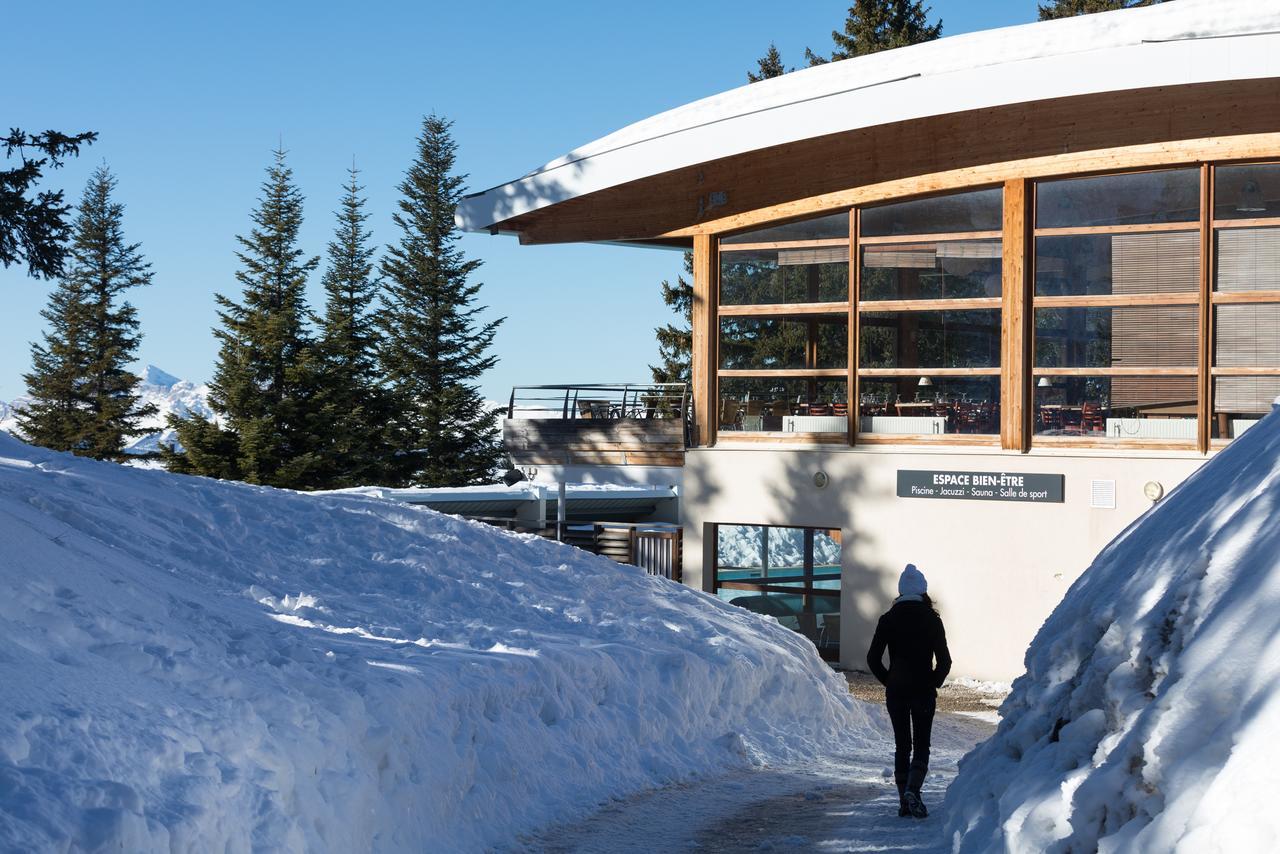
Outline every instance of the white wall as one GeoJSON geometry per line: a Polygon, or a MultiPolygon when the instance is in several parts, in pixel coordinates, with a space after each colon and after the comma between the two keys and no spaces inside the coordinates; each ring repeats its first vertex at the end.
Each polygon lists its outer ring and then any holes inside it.
{"type": "Polygon", "coordinates": [[[842,664],[865,670],[865,654],[875,622],[896,594],[896,577],[906,562],[916,563],[926,575],[947,630],[957,676],[1008,682],[1022,672],[1022,656],[1036,630],[1098,551],[1152,505],[1142,492],[1147,481],[1159,481],[1167,493],[1206,460],[1198,454],[1177,452],[1041,451],[1025,455],[1002,453],[993,449],[777,448],[721,446],[687,452],[681,517],[685,532],[685,582],[703,588],[712,544],[705,534],[710,523],[769,524],[838,527],[844,531],[842,595],[842,664]],[[904,498],[895,496],[898,469],[1049,473],[1065,475],[1065,502],[1058,504],[904,498]],[[1116,480],[1116,510],[1090,508],[1092,479],[1116,480]],[[822,469],[831,480],[825,489],[815,488],[812,475],[822,469]]]}

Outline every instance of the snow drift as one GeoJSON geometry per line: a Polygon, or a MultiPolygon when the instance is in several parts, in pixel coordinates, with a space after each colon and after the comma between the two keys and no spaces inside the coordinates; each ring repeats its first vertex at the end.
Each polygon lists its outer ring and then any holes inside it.
{"type": "Polygon", "coordinates": [[[473,851],[510,843],[522,832],[582,813],[607,798],[725,768],[793,759],[883,736],[806,640],[765,619],[692,590],[565,546],[362,495],[314,496],[102,464],[0,438],[0,850],[198,850],[473,851]]]}
{"type": "Polygon", "coordinates": [[[949,835],[957,851],[1280,851],[1280,814],[1272,804],[1280,785],[1280,473],[1280,413],[1273,412],[1210,461],[1104,549],[1041,628],[1026,654],[1026,674],[1014,682],[996,735],[965,758],[947,797],[949,835]]]}

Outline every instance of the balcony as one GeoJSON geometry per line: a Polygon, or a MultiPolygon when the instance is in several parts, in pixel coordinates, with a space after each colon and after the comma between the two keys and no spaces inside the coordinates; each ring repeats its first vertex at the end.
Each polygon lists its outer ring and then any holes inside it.
{"type": "Polygon", "coordinates": [[[502,432],[505,448],[515,466],[683,466],[692,420],[688,386],[682,383],[648,384],[603,384],[516,386],[512,391],[502,432]]]}

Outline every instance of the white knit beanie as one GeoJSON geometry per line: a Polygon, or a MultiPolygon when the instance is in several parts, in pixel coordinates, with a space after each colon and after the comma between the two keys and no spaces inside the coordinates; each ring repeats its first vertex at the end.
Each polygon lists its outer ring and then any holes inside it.
{"type": "Polygon", "coordinates": [[[914,564],[907,564],[899,579],[898,590],[900,596],[912,595],[921,596],[927,592],[927,582],[924,576],[914,564]]]}

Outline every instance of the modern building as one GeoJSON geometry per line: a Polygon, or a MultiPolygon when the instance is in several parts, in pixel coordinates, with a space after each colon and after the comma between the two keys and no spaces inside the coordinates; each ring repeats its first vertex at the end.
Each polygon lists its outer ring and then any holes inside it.
{"type": "Polygon", "coordinates": [[[1280,382],[1280,4],[1255,0],[1183,1],[978,33],[807,69],[701,100],[626,127],[508,183],[466,198],[457,216],[464,229],[516,235],[522,243],[598,241],[691,250],[694,263],[692,437],[683,459],[684,581],[784,619],[846,665],[860,667],[875,619],[893,597],[896,575],[908,560],[923,568],[947,623],[959,675],[1006,680],[1019,673],[1025,645],[1068,587],[1107,542],[1271,408],[1280,382]]]}

